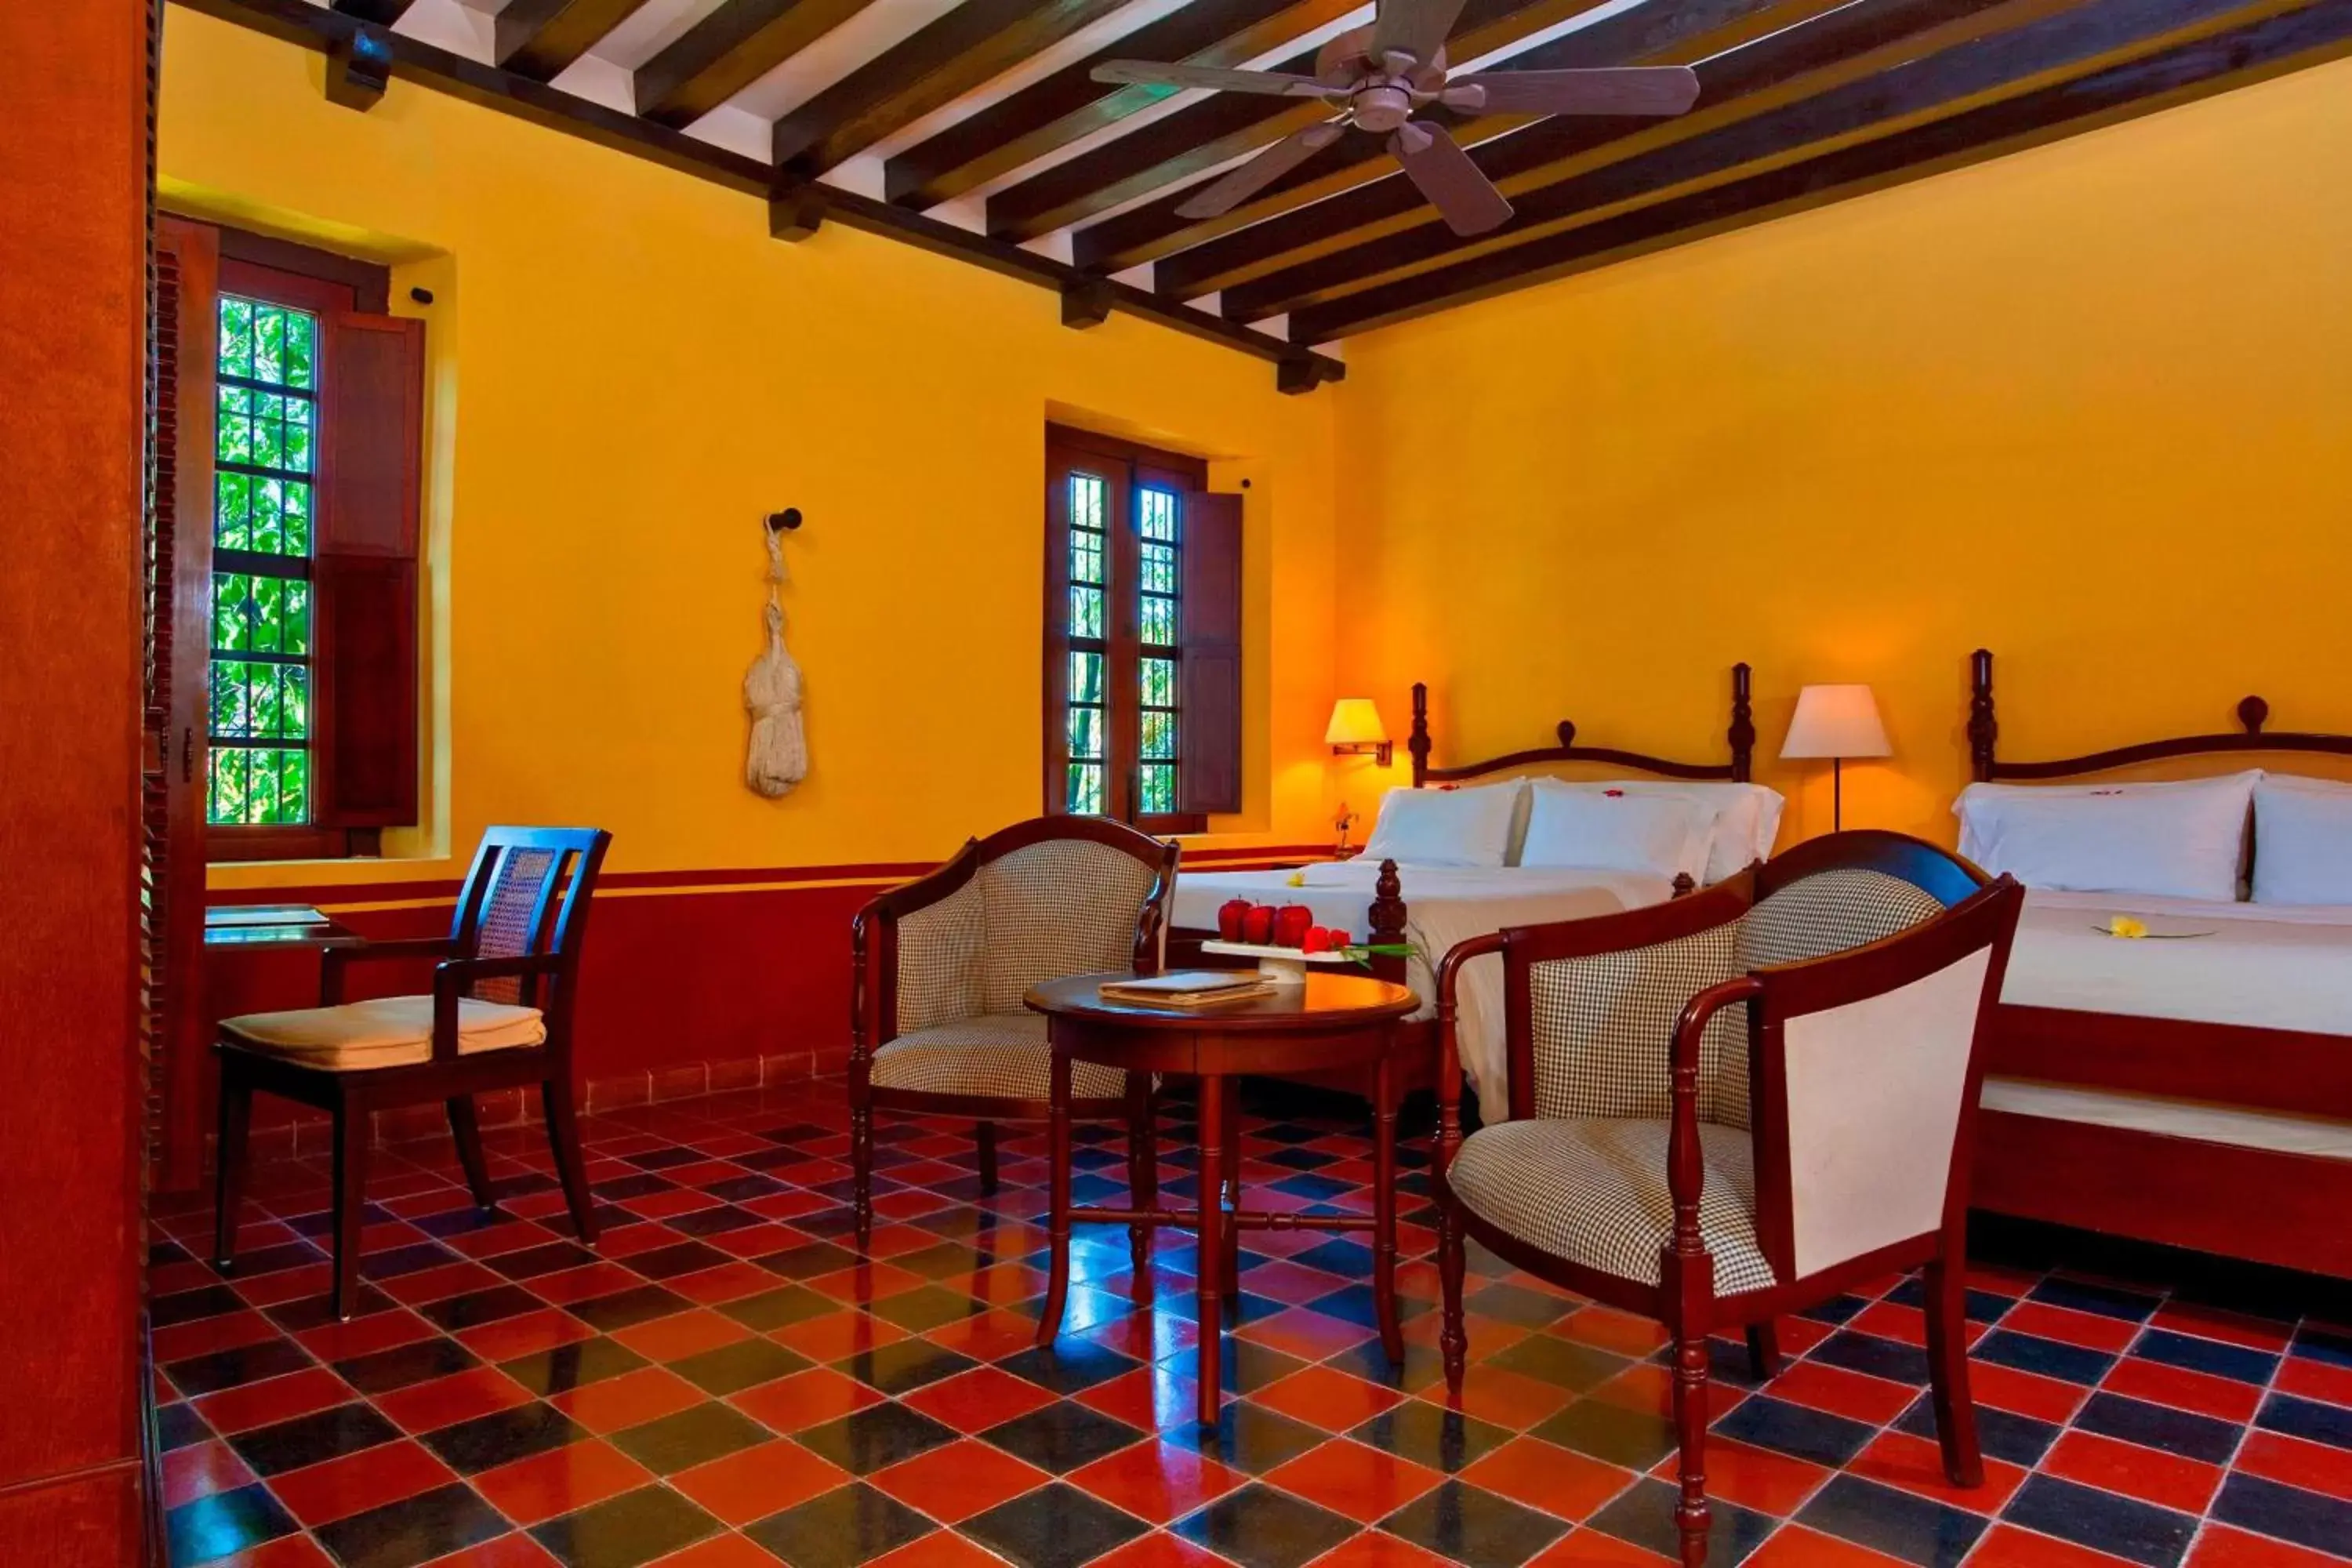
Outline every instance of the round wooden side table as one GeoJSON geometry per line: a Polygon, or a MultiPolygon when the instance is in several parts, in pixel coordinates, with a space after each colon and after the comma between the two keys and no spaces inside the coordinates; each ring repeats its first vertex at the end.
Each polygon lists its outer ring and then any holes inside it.
{"type": "Polygon", "coordinates": [[[1419,1005],[1414,994],[1402,985],[1361,976],[1309,974],[1303,984],[1232,1003],[1182,1009],[1106,1001],[1099,985],[1133,978],[1128,974],[1094,974],[1052,981],[1029,991],[1025,1005],[1047,1016],[1053,1055],[1050,1121],[1051,1273],[1036,1342],[1048,1346],[1059,1333],[1067,1292],[1069,1235],[1073,1222],[1189,1227],[1198,1233],[1199,1420],[1214,1426],[1220,1412],[1223,1311],[1225,1295],[1238,1290],[1234,1274],[1238,1230],[1371,1231],[1374,1238],[1374,1290],[1382,1347],[1392,1362],[1403,1356],[1394,1294],[1396,1203],[1395,1129],[1400,1069],[1397,1024],[1419,1005]],[[1228,1080],[1241,1074],[1300,1072],[1331,1068],[1370,1069],[1374,1082],[1375,1207],[1372,1215],[1308,1215],[1245,1209],[1239,1204],[1237,1103],[1228,1080]],[[1143,1072],[1192,1075],[1199,1080],[1198,1144],[1201,1200],[1192,1209],[1073,1207],[1070,1114],[1072,1064],[1077,1060],[1143,1072]]]}

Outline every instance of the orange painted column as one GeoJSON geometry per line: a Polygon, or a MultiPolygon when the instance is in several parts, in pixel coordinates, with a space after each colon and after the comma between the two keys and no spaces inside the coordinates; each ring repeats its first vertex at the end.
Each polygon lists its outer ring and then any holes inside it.
{"type": "Polygon", "coordinates": [[[71,5],[0,5],[0,55],[10,73],[0,140],[0,490],[9,555],[0,578],[0,1562],[58,1568],[117,1568],[142,1559],[139,1316],[142,1262],[137,1168],[142,1109],[135,1016],[148,39],[150,18],[140,0],[94,0],[71,5]]]}

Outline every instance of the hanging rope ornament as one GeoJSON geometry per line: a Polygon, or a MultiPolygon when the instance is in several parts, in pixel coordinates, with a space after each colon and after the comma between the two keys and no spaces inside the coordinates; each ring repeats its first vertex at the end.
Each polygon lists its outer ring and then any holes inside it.
{"type": "Polygon", "coordinates": [[[766,648],[748,670],[744,682],[744,703],[751,719],[745,780],[753,792],[770,799],[783,797],[807,775],[808,758],[802,711],[803,677],[783,642],[784,616],[780,592],[788,579],[782,549],[780,526],[771,521],[763,531],[769,559],[769,601],[762,613],[767,634],[766,648]]]}

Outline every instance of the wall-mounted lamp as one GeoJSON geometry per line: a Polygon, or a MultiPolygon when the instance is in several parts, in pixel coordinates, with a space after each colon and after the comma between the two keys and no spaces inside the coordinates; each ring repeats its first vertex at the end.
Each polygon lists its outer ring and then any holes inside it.
{"type": "Polygon", "coordinates": [[[1801,690],[1788,733],[1779,755],[1783,759],[1832,759],[1833,773],[1833,831],[1842,827],[1842,760],[1848,758],[1879,758],[1892,753],[1871,688],[1864,684],[1806,685],[1801,690]]]}
{"type": "Polygon", "coordinates": [[[1335,755],[1373,755],[1381,767],[1390,766],[1392,759],[1392,743],[1373,700],[1363,698],[1342,698],[1336,701],[1325,737],[1335,755]]]}

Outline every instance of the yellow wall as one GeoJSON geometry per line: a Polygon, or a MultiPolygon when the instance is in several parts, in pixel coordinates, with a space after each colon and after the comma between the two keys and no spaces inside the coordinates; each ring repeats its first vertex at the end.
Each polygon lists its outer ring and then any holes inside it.
{"type": "MultiPolygon", "coordinates": [[[[2352,184],[2329,174],[2352,166],[2352,64],[2335,64],[2040,149],[1355,340],[1339,405],[1342,515],[1365,520],[1348,569],[1340,683],[1397,702],[1415,677],[1432,681],[1440,761],[1528,745],[1569,715],[1594,740],[1719,757],[1726,665],[1754,662],[1764,751],[1776,752],[1800,684],[1861,679],[1877,687],[1897,757],[1848,772],[1847,821],[1949,836],[1948,800],[1965,778],[1965,654],[1982,643],[2000,656],[2004,754],[2024,758],[2226,724],[2236,699],[2252,689],[2271,698],[2277,726],[2352,731],[2352,184]]],[[[1828,827],[1827,765],[1764,763],[1760,776],[1797,795],[1783,841],[1828,827]]]]}
{"type": "Polygon", "coordinates": [[[405,863],[216,868],[215,885],[445,874],[491,821],[588,821],[614,829],[615,868],[699,868],[922,859],[1039,807],[1044,434],[1048,416],[1092,416],[1219,460],[1212,483],[1248,489],[1247,811],[1214,824],[1234,842],[1319,839],[1324,823],[1335,542],[1331,395],[1280,396],[1268,363],[1124,317],[1086,333],[1061,328],[1053,294],[898,244],[834,227],[801,246],[770,240],[760,202],[402,82],[365,115],[324,101],[320,57],[174,6],[165,64],[160,156],[167,200],[395,260],[394,298],[427,284],[436,422],[427,493],[435,586],[433,824],[405,863]],[[761,516],[790,503],[808,521],[789,541],[788,639],[806,675],[812,776],[780,804],[744,788],[740,677],[761,647],[761,516]]]}

